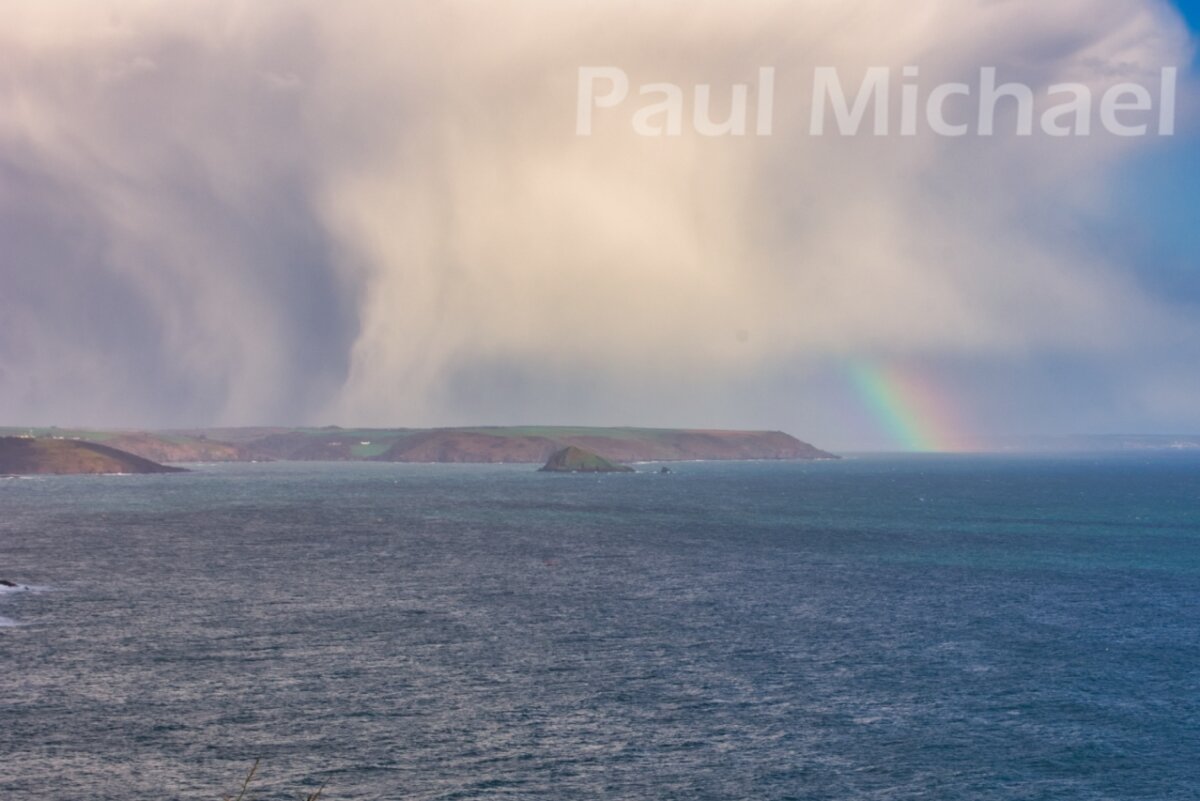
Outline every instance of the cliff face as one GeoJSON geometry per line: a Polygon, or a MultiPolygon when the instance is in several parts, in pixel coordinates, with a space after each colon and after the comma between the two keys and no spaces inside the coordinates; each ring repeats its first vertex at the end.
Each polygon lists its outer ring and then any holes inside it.
{"type": "Polygon", "coordinates": [[[563,442],[592,450],[607,458],[621,462],[648,461],[730,460],[805,460],[838,458],[782,432],[759,432],[666,430],[652,432],[647,435],[607,436],[582,435],[563,437],[563,442]]]}
{"type": "Polygon", "coordinates": [[[538,463],[564,447],[575,446],[616,462],[756,459],[785,460],[833,459],[838,458],[781,432],[702,431],[639,429],[589,429],[541,427],[533,429],[438,429],[414,433],[396,442],[374,458],[385,461],[416,462],[493,462],[538,463]]]}
{"type": "Polygon", "coordinates": [[[235,445],[205,438],[197,438],[152,434],[144,432],[125,432],[104,440],[103,444],[157,462],[210,462],[241,461],[241,454],[235,445]]]}
{"type": "Polygon", "coordinates": [[[590,451],[574,446],[568,446],[553,453],[540,471],[545,472],[588,473],[601,473],[634,472],[632,468],[614,463],[590,451]]]}
{"type": "Polygon", "coordinates": [[[75,440],[39,439],[0,437],[0,475],[62,474],[165,473],[186,472],[180,468],[165,466],[132,454],[93,442],[75,440]]]}
{"type": "Polygon", "coordinates": [[[499,436],[470,431],[448,430],[431,430],[417,433],[400,440],[376,459],[383,461],[406,462],[503,463],[535,463],[544,461],[548,455],[561,448],[561,444],[552,439],[541,436],[499,436]]]}

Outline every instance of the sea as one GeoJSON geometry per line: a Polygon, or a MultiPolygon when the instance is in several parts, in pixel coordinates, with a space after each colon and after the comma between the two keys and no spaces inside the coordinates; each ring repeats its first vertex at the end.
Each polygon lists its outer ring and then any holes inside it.
{"type": "Polygon", "coordinates": [[[1186,800],[1200,798],[1200,454],[1056,455],[865,455],[827,462],[678,463],[666,474],[642,464],[636,474],[554,475],[521,466],[302,463],[196,465],[185,475],[0,479],[0,578],[21,584],[0,594],[0,798],[4,801],[219,799],[236,796],[258,760],[246,799],[320,799],[775,800],[791,799],[1186,800]]]}

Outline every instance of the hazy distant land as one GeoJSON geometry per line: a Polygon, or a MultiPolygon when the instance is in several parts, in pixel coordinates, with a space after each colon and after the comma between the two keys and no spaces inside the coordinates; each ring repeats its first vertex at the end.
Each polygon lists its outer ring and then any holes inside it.
{"type": "Polygon", "coordinates": [[[1032,436],[994,440],[990,449],[999,452],[1051,453],[1073,453],[1080,452],[1103,453],[1152,451],[1200,451],[1200,435],[1105,434],[1101,435],[1078,435],[1032,436]]]}
{"type": "Polygon", "coordinates": [[[744,431],[537,426],[418,429],[348,429],[331,426],[320,428],[290,428],[280,427],[195,429],[160,431],[23,428],[0,429],[0,435],[35,438],[39,441],[80,441],[96,443],[156,462],[267,461],[370,461],[424,463],[544,463],[556,452],[574,445],[614,462],[710,460],[807,460],[839,458],[780,431],[744,431]]]}

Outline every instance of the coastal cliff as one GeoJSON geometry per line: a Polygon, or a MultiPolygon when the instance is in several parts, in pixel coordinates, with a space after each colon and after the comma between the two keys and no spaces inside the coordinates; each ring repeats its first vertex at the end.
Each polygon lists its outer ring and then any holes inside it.
{"type": "Polygon", "coordinates": [[[336,428],[279,430],[238,443],[243,455],[248,458],[291,460],[360,460],[421,463],[543,463],[555,452],[573,445],[615,462],[715,460],[800,460],[833,459],[837,457],[782,432],[532,426],[429,429],[342,429],[336,428]]]}
{"type": "Polygon", "coordinates": [[[75,474],[141,474],[186,472],[181,468],[165,466],[139,456],[97,443],[70,439],[37,439],[18,437],[0,437],[0,475],[75,474]]]}
{"type": "Polygon", "coordinates": [[[614,462],[720,460],[810,460],[838,458],[780,431],[748,431],[543,426],[414,429],[350,429],[330,426],[321,428],[240,428],[157,431],[81,431],[62,429],[0,429],[0,434],[17,433],[46,438],[81,440],[101,444],[157,462],[264,461],[375,461],[421,463],[543,463],[555,452],[574,445],[614,462]]]}

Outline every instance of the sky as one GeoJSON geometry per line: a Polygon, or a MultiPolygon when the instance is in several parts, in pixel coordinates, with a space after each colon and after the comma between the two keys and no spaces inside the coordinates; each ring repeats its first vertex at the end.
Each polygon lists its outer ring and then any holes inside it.
{"type": "Polygon", "coordinates": [[[144,427],[282,424],[405,426],[539,423],[780,429],[832,449],[971,449],[1007,437],[1091,433],[1200,433],[1200,96],[1195,43],[1200,3],[1159,0],[752,0],[746,3],[541,0],[382,2],[8,0],[0,36],[0,405],[0,425],[144,427]],[[921,86],[976,81],[983,66],[1041,91],[1066,81],[1102,91],[1122,81],[1157,89],[1163,67],[1180,68],[1175,136],[1016,137],[1000,117],[997,136],[813,136],[809,127],[814,69],[834,66],[850,85],[872,67],[919,67],[921,86]],[[775,70],[772,134],[706,137],[689,125],[696,85],[711,85],[714,112],[728,107],[736,83],[759,102],[761,68],[775,70]],[[684,88],[687,119],[679,136],[641,136],[633,125],[643,86],[667,81],[684,88]],[[577,130],[580,67],[616,66],[630,79],[630,100],[595,111],[591,135],[577,130]]]}
{"type": "Polygon", "coordinates": [[[1177,8],[1185,18],[1190,27],[1194,30],[1200,27],[1200,3],[1195,0],[1179,0],[1175,4],[1177,8]]]}

